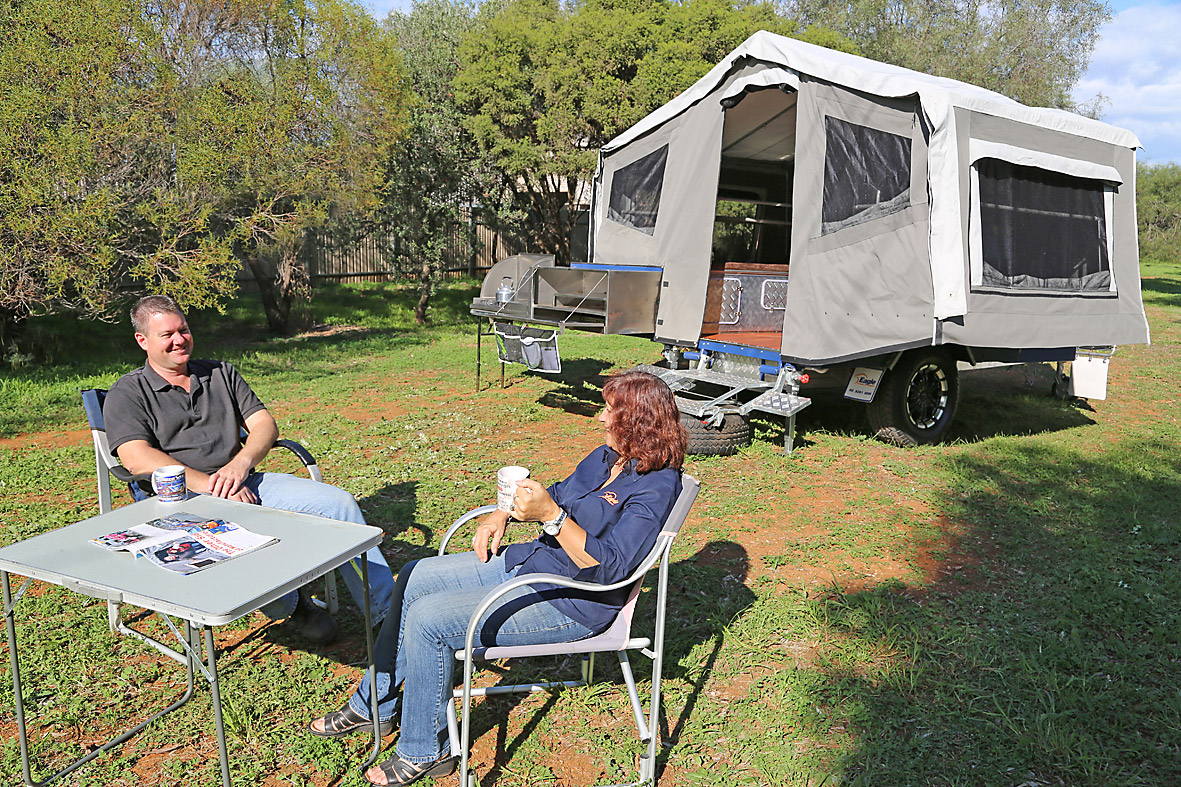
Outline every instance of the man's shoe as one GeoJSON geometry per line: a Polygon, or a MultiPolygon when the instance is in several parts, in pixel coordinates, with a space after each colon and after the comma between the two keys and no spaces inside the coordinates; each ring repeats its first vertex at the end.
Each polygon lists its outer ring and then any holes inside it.
{"type": "Polygon", "coordinates": [[[298,592],[298,601],[296,609],[288,619],[290,625],[305,639],[314,644],[320,645],[327,644],[335,640],[338,634],[337,624],[329,613],[319,608],[312,600],[307,590],[302,588],[298,592]]]}

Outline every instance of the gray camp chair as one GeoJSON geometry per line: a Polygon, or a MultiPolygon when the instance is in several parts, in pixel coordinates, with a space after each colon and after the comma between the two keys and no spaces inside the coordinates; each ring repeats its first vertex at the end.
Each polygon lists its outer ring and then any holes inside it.
{"type": "MultiPolygon", "coordinates": [[[[451,751],[460,755],[460,787],[474,787],[476,780],[468,762],[471,733],[471,697],[513,693],[524,693],[586,685],[593,681],[594,655],[601,652],[617,654],[629,697],[639,737],[646,749],[640,760],[639,781],[621,787],[655,787],[660,703],[660,684],[663,664],[665,620],[668,592],[668,558],[671,547],[697,496],[701,484],[691,476],[682,474],[682,489],[652,549],[628,578],[611,585],[598,585],[551,574],[529,574],[506,581],[489,592],[471,616],[464,650],[456,652],[455,658],[463,663],[464,676],[463,687],[455,689],[447,710],[451,751]],[[507,593],[519,587],[543,582],[593,592],[603,592],[630,586],[628,601],[608,629],[590,638],[563,643],[508,647],[475,647],[478,621],[507,593]],[[472,686],[475,662],[546,655],[574,655],[584,655],[581,680],[547,682],[477,688],[472,686]],[[659,561],[659,567],[652,637],[634,637],[631,632],[637,602],[645,575],[659,561]],[[653,661],[652,686],[649,710],[645,716],[628,657],[628,650],[636,650],[653,661]],[[456,718],[456,702],[462,703],[462,724],[456,718]]],[[[463,525],[494,510],[497,506],[489,505],[474,509],[456,521],[444,536],[438,554],[444,554],[449,540],[463,525]]]]}
{"type": "MultiPolygon", "coordinates": [[[[112,476],[119,482],[126,484],[133,499],[137,501],[153,495],[150,482],[150,474],[134,474],[120,464],[110,450],[103,414],[103,406],[107,392],[105,389],[83,389],[81,394],[92,438],[96,463],[97,489],[100,513],[109,513],[113,508],[111,482],[112,476]]],[[[313,455],[297,442],[284,439],[276,440],[276,446],[289,450],[301,461],[313,481],[322,481],[322,475],[313,455]]],[[[108,619],[111,631],[141,637],[139,633],[129,629],[121,623],[117,603],[108,602],[108,619]]],[[[335,614],[339,608],[334,571],[326,575],[325,603],[330,613],[335,614]]],[[[247,433],[242,429],[243,439],[247,433]]]]}

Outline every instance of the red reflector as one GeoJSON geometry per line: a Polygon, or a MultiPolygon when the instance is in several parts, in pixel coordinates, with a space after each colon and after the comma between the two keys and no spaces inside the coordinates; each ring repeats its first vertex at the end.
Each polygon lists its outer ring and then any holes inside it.
{"type": "Polygon", "coordinates": [[[800,378],[800,383],[802,384],[806,384],[808,383],[810,378],[808,374],[803,374],[800,378]]]}

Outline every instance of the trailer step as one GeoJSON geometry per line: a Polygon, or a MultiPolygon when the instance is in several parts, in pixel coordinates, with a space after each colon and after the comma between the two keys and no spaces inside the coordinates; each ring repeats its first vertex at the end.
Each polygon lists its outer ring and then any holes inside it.
{"type": "Polygon", "coordinates": [[[772,390],[760,395],[740,407],[738,412],[743,415],[749,414],[753,409],[770,414],[791,417],[811,404],[811,399],[785,392],[772,390]]]}

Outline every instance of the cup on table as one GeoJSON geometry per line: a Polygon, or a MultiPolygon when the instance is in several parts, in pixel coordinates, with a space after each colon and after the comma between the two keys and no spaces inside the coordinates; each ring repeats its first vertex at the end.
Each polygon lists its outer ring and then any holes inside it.
{"type": "Polygon", "coordinates": [[[499,469],[497,473],[497,506],[499,510],[510,513],[513,509],[513,499],[519,481],[529,477],[530,471],[526,468],[518,466],[507,466],[499,469]]]}
{"type": "Polygon", "coordinates": [[[177,502],[185,500],[187,496],[185,474],[185,467],[178,465],[170,465],[157,468],[152,474],[151,482],[153,488],[161,502],[177,502]]]}

